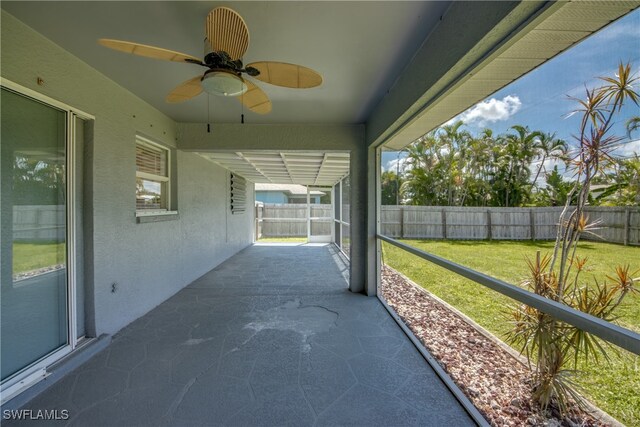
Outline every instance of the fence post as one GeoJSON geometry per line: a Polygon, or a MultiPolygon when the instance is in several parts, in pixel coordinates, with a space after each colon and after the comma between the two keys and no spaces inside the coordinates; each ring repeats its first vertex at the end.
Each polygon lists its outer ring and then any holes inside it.
{"type": "Polygon", "coordinates": [[[630,210],[627,206],[625,209],[624,234],[624,245],[627,246],[629,242],[630,226],[630,222],[631,212],[630,210]]]}
{"type": "Polygon", "coordinates": [[[491,210],[487,210],[487,236],[488,240],[492,240],[492,225],[491,214],[491,210]]]}
{"type": "Polygon", "coordinates": [[[535,214],[533,208],[530,208],[530,228],[531,240],[535,240],[535,214]]]}
{"type": "Polygon", "coordinates": [[[400,237],[401,239],[404,238],[404,210],[402,206],[399,206],[400,222],[400,237]]]}
{"type": "Polygon", "coordinates": [[[443,235],[443,239],[447,239],[447,227],[446,214],[446,210],[444,209],[442,209],[442,223],[443,235]]]}

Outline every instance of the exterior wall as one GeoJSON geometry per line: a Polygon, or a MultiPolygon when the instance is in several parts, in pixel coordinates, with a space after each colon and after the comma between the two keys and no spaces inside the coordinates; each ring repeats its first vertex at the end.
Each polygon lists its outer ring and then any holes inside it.
{"type": "MultiPolygon", "coordinates": [[[[285,203],[296,204],[306,204],[307,200],[306,196],[289,196],[288,201],[285,203]]],[[[321,197],[319,196],[310,196],[310,203],[313,204],[320,204],[321,202],[321,197]]]]}
{"type": "Polygon", "coordinates": [[[263,191],[256,191],[255,200],[261,202],[266,203],[283,204],[288,203],[288,197],[283,192],[263,191]]]}
{"type": "MultiPolygon", "coordinates": [[[[253,241],[253,214],[251,209],[240,215],[231,215],[228,206],[228,172],[193,153],[174,152],[174,171],[177,175],[177,204],[179,218],[171,221],[137,224],[135,215],[135,135],[139,133],[176,149],[176,123],[103,75],[2,10],[1,20],[1,45],[2,77],[91,114],[97,119],[88,127],[85,179],[80,175],[77,182],[85,186],[84,214],[86,227],[84,231],[85,279],[87,323],[91,334],[114,333],[163,301],[192,281],[253,241]],[[45,84],[39,87],[35,81],[40,76],[45,84]],[[118,284],[116,292],[111,292],[113,282],[118,284]]],[[[253,199],[253,189],[249,188],[248,200],[253,199]]]]}
{"type": "MultiPolygon", "coordinates": [[[[259,202],[266,203],[277,204],[300,203],[307,203],[306,196],[292,196],[288,195],[283,192],[269,191],[256,191],[255,200],[259,202]]],[[[309,201],[313,204],[319,204],[321,197],[319,196],[311,196],[309,201]]]]}

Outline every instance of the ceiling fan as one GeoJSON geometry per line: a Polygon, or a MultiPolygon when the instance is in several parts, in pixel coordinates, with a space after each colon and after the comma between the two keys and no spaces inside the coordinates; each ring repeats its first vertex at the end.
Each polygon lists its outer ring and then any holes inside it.
{"type": "Polygon", "coordinates": [[[266,83],[289,88],[310,88],[318,86],[322,83],[322,76],[312,69],[299,65],[280,62],[264,61],[243,65],[242,58],[249,46],[249,35],[247,26],[242,17],[232,9],[225,7],[217,7],[210,11],[205,22],[207,50],[210,50],[202,60],[190,55],[161,48],[125,41],[109,39],[98,39],[99,44],[112,49],[131,54],[157,59],[201,65],[207,68],[204,73],[184,82],[171,91],[165,99],[170,103],[176,103],[188,100],[203,92],[223,96],[237,96],[240,102],[250,110],[260,114],[270,113],[272,107],[271,102],[265,92],[245,76],[251,77],[266,83]]]}

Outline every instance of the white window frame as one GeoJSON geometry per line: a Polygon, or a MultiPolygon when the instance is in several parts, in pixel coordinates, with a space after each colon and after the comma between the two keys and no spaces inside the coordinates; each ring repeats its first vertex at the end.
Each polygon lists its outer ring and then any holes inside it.
{"type": "Polygon", "coordinates": [[[138,209],[136,205],[136,217],[146,216],[169,215],[176,215],[177,211],[171,211],[171,185],[172,171],[171,166],[172,162],[171,155],[171,149],[165,146],[140,135],[136,135],[136,148],[138,145],[149,146],[154,149],[161,150],[166,152],[166,166],[167,176],[157,175],[136,170],[136,179],[140,178],[143,179],[161,182],[163,186],[163,196],[165,207],[154,209],[138,209]]]}

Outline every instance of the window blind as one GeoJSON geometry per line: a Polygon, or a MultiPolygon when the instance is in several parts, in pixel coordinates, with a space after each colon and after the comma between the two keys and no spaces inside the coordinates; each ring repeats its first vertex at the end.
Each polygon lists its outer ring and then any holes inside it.
{"type": "Polygon", "coordinates": [[[139,142],[136,146],[136,169],[138,172],[142,172],[164,177],[167,177],[167,151],[160,148],[157,148],[150,145],[139,142]]]}
{"type": "Polygon", "coordinates": [[[245,212],[246,208],[246,180],[242,177],[231,172],[230,179],[230,205],[232,214],[236,214],[245,212]]]}
{"type": "Polygon", "coordinates": [[[170,170],[169,165],[170,153],[168,149],[137,136],[136,141],[136,210],[160,210],[165,211],[169,209],[170,203],[169,197],[170,185],[170,170]]]}

